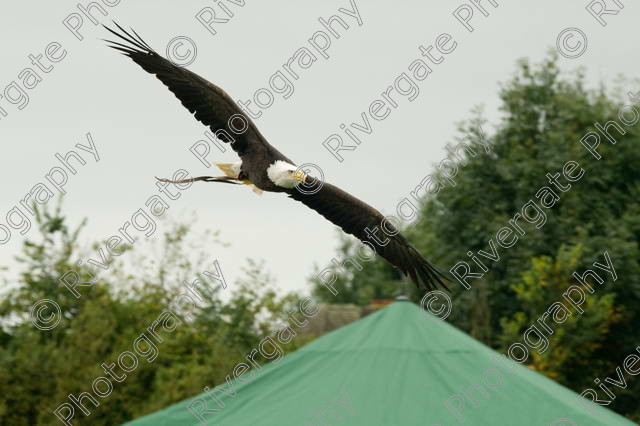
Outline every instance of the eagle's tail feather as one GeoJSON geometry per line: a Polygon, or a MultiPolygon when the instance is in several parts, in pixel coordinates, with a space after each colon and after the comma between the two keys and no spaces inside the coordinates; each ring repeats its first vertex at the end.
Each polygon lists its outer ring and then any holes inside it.
{"type": "MultiPolygon", "coordinates": [[[[214,163],[226,176],[238,179],[239,174],[238,167],[239,163],[214,163]]],[[[256,187],[250,180],[246,179],[239,180],[251,188],[253,192],[258,195],[262,195],[263,191],[256,187]]]]}

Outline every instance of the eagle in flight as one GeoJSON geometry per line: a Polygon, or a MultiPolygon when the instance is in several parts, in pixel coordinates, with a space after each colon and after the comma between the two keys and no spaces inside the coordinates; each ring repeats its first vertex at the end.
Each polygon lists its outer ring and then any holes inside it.
{"type": "Polygon", "coordinates": [[[147,72],[156,76],[200,122],[209,127],[221,141],[229,143],[240,158],[241,162],[216,164],[226,175],[218,177],[204,176],[177,181],[159,179],[166,182],[181,183],[197,181],[233,183],[250,185],[256,192],[281,192],[311,208],[346,232],[358,238],[420,287],[433,291],[439,284],[445,288],[446,277],[425,259],[416,248],[407,241],[392,224],[385,223],[385,233],[381,232],[381,225],[385,218],[379,211],[335,186],[319,180],[299,168],[288,158],[267,142],[256,127],[225,91],[187,69],[178,66],[158,54],[132,29],[130,33],[114,22],[120,32],[104,27],[122,41],[105,40],[112,47],[130,58],[147,72]]]}

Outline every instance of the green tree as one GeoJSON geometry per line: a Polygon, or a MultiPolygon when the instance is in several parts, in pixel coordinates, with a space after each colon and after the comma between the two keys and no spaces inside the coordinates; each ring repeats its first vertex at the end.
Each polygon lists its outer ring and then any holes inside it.
{"type": "MultiPolygon", "coordinates": [[[[628,99],[609,94],[602,88],[595,90],[587,88],[582,73],[562,74],[553,56],[536,66],[520,60],[515,76],[500,88],[501,116],[494,132],[486,138],[490,146],[490,153],[478,148],[475,156],[467,155],[457,177],[455,187],[447,186],[424,198],[420,222],[404,230],[411,242],[444,269],[450,269],[460,261],[468,262],[474,272],[481,272],[466,252],[490,251],[489,240],[496,241],[496,232],[503,227],[532,199],[540,206],[536,193],[542,187],[551,186],[546,175],[558,173],[568,161],[576,161],[586,173],[565,192],[556,189],[559,199],[553,207],[543,209],[547,221],[538,228],[520,219],[519,223],[525,232],[511,248],[498,247],[499,261],[482,259],[489,271],[480,279],[469,279],[469,291],[453,280],[453,311],[448,320],[490,346],[503,350],[531,319],[537,318],[558,296],[558,292],[575,283],[570,273],[588,270],[595,261],[603,262],[603,252],[608,251],[619,277],[615,282],[606,274],[606,282],[589,301],[589,312],[558,327],[566,330],[554,335],[549,353],[526,361],[533,367],[579,392],[595,377],[603,378],[613,373],[628,354],[633,353],[640,339],[640,316],[635,308],[640,301],[640,253],[638,247],[640,236],[640,142],[638,124],[626,126],[620,123],[618,111],[628,99]],[[613,119],[623,127],[625,135],[611,131],[618,143],[612,144],[602,135],[598,161],[580,142],[581,137],[613,119]],[[570,247],[580,247],[579,255],[570,247]]],[[[380,258],[362,265],[362,271],[351,270],[339,279],[336,287],[343,295],[339,302],[365,304],[373,297],[394,297],[394,290],[402,285],[398,274],[380,258]]],[[[640,418],[640,409],[629,395],[640,393],[640,381],[630,376],[628,387],[610,407],[635,419],[640,418]]],[[[460,135],[456,142],[467,142],[466,135],[478,136],[478,125],[488,128],[478,112],[459,125],[460,135]]],[[[328,302],[333,297],[316,278],[313,283],[315,294],[328,302]]],[[[345,244],[337,259],[349,256],[349,244],[345,244]]],[[[623,93],[637,91],[637,87],[626,87],[623,93]]],[[[421,295],[414,293],[414,300],[419,302],[421,295]]],[[[627,111],[626,120],[633,114],[627,111]]]]}
{"type": "MultiPolygon", "coordinates": [[[[68,401],[68,394],[93,393],[100,405],[96,407],[84,401],[91,414],[85,417],[77,408],[73,424],[109,425],[122,423],[202,392],[204,388],[225,383],[225,378],[263,338],[275,331],[273,326],[278,313],[299,299],[294,294],[278,296],[262,265],[250,261],[245,278],[236,283],[228,283],[228,289],[200,293],[206,301],[194,311],[191,323],[179,315],[181,322],[172,332],[158,331],[163,341],[155,344],[158,357],[138,355],[138,366],[119,383],[112,379],[113,390],[106,398],[97,398],[92,390],[92,381],[105,374],[100,364],[115,363],[124,351],[134,352],[133,343],[185,289],[180,285],[183,280],[206,279],[201,273],[211,262],[205,257],[188,258],[187,253],[207,253],[201,246],[208,243],[223,245],[215,233],[210,233],[206,242],[201,234],[191,239],[189,228],[181,224],[168,224],[159,247],[147,246],[129,247],[126,256],[133,269],[127,269],[125,262],[116,261],[91,287],[81,287],[81,298],[76,298],[57,279],[87,255],[78,248],[82,225],[70,231],[59,207],[52,212],[38,208],[36,218],[41,237],[26,241],[20,261],[23,269],[18,286],[10,290],[0,305],[2,332],[0,336],[0,424],[15,425],[60,424],[52,412],[61,404],[68,401]],[[39,330],[31,324],[29,312],[35,302],[45,298],[56,301],[62,313],[60,323],[52,330],[39,330]],[[231,292],[224,302],[221,291],[231,292]]],[[[297,338],[282,349],[287,352],[295,349],[310,339],[297,338]]],[[[75,267],[85,281],[91,280],[84,269],[75,267]]],[[[260,364],[269,361],[255,357],[260,364]]]]}

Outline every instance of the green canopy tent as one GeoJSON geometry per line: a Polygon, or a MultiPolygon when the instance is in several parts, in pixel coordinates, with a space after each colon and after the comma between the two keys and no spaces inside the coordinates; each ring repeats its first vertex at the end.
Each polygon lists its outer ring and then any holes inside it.
{"type": "Polygon", "coordinates": [[[263,367],[242,384],[236,379],[216,390],[217,402],[210,391],[133,421],[130,425],[199,425],[203,423],[191,412],[200,413],[206,424],[225,425],[453,425],[457,424],[474,425],[630,425],[635,424],[613,412],[586,400],[570,390],[531,370],[505,358],[447,323],[427,316],[420,308],[410,302],[396,302],[383,309],[317,339],[297,351],[263,367]]]}

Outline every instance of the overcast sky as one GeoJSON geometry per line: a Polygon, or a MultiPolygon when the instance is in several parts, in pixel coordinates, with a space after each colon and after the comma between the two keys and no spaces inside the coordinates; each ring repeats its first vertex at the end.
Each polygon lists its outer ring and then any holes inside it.
{"type": "MultiPolygon", "coordinates": [[[[314,163],[320,166],[328,180],[386,213],[394,213],[396,206],[446,154],[443,147],[456,136],[456,122],[469,118],[472,107],[484,104],[486,117],[494,124],[498,117],[498,86],[513,74],[516,60],[524,57],[537,61],[544,57],[565,28],[578,27],[589,40],[582,55],[573,59],[561,57],[560,66],[569,71],[584,65],[590,84],[612,83],[620,73],[635,79],[640,65],[637,49],[639,6],[628,0],[618,15],[607,15],[605,27],[586,11],[587,0],[500,1],[497,8],[488,0],[482,1],[488,17],[468,1],[355,1],[359,16],[350,16],[354,1],[254,1],[220,1],[233,15],[230,19],[213,0],[171,2],[122,0],[114,7],[101,3],[109,16],[103,17],[96,8],[91,11],[97,20],[109,24],[112,19],[134,28],[159,52],[165,54],[168,42],[178,36],[188,36],[197,46],[197,54],[189,69],[225,89],[235,100],[251,100],[258,89],[269,87],[269,79],[304,46],[318,59],[297,73],[293,93],[286,99],[275,92],[272,103],[255,122],[269,142],[297,163],[314,163]],[[405,71],[418,58],[431,65],[432,73],[418,83],[419,95],[390,94],[397,104],[381,122],[370,119],[371,134],[356,131],[362,142],[354,151],[340,151],[345,160],[339,163],[322,144],[331,134],[339,134],[350,144],[339,125],[363,122],[361,115],[405,71]],[[328,32],[317,19],[339,15],[350,28],[344,29],[337,24],[325,57],[308,41],[318,31],[328,32]],[[452,36],[442,49],[452,49],[438,65],[421,55],[419,47],[429,48],[443,32],[452,36]],[[195,18],[204,7],[214,8],[218,20],[209,30],[195,18]],[[471,33],[452,13],[466,4],[458,13],[462,18],[472,9],[471,33]]],[[[203,137],[207,128],[196,121],[161,83],[127,59],[104,47],[107,34],[76,7],[78,0],[52,2],[17,1],[3,7],[3,54],[0,72],[0,135],[5,149],[0,157],[0,224],[7,225],[6,216],[38,182],[51,185],[44,177],[54,167],[62,166],[55,156],[75,149],[86,162],[66,182],[65,211],[72,223],[89,218],[85,242],[109,239],[139,209],[148,210],[144,203],[159,192],[153,176],[170,176],[180,168],[194,175],[218,174],[217,170],[206,168],[188,149],[203,137]],[[89,132],[100,159],[74,145],[88,146],[87,136],[89,132]],[[18,87],[9,87],[14,80],[30,98],[21,110],[18,87]],[[28,57],[42,54],[41,71],[28,57]],[[80,40],[62,23],[66,20],[68,27],[77,27],[80,40]],[[29,66],[38,76],[23,70],[29,66]]],[[[218,260],[229,283],[240,277],[246,258],[262,259],[282,289],[303,290],[315,264],[325,266],[336,255],[337,237],[334,226],[316,213],[280,194],[257,196],[245,187],[202,183],[193,185],[174,201],[163,195],[170,207],[163,216],[179,219],[198,212],[197,229],[221,230],[221,238],[232,243],[229,248],[211,247],[210,258],[218,260]]],[[[14,229],[9,241],[0,247],[0,264],[11,265],[25,237],[36,235],[33,228],[24,236],[14,229]]],[[[213,149],[207,158],[214,162],[237,161],[230,148],[223,153],[213,149]]],[[[579,41],[575,32],[566,42],[569,50],[579,41]]],[[[185,55],[190,46],[176,46],[177,55],[185,55]]],[[[144,239],[142,232],[130,230],[135,239],[144,239]]],[[[317,45],[324,42],[321,34],[316,34],[317,45]]],[[[161,236],[162,223],[152,238],[161,236]]],[[[614,0],[607,0],[610,9],[616,8],[614,0]]],[[[263,92],[261,102],[269,101],[263,92]]]]}

